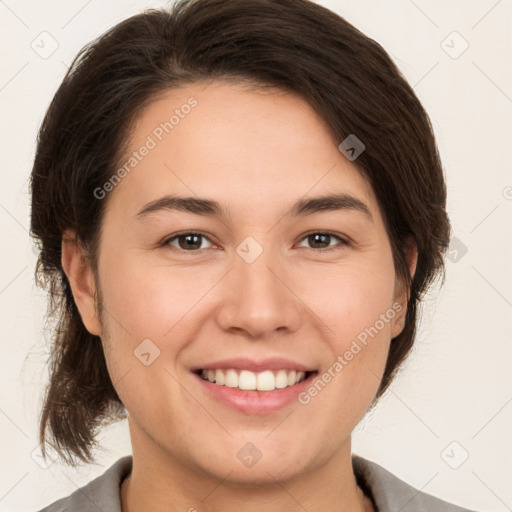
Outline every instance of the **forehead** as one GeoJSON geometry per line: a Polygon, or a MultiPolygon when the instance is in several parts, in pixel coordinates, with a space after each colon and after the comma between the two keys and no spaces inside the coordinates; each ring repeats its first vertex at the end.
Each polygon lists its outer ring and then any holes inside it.
{"type": "Polygon", "coordinates": [[[338,149],[339,144],[331,129],[306,101],[294,94],[278,89],[257,90],[245,84],[216,81],[209,83],[198,83],[167,91],[151,102],[140,112],[132,129],[127,153],[119,166],[124,166],[129,170],[115,192],[139,206],[154,199],[165,192],[216,198],[221,203],[249,207],[248,202],[258,211],[275,203],[295,203],[299,197],[331,192],[335,189],[360,197],[372,209],[376,209],[376,201],[372,190],[354,163],[349,161],[338,149]]]}

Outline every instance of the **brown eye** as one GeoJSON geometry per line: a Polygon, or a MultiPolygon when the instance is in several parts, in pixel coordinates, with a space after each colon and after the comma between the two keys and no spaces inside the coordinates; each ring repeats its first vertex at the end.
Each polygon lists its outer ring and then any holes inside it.
{"type": "Polygon", "coordinates": [[[305,236],[302,240],[307,240],[310,245],[310,248],[323,250],[324,252],[340,248],[340,246],[348,245],[348,242],[342,238],[336,235],[330,233],[318,232],[314,232],[316,233],[311,233],[305,236]],[[329,245],[333,239],[338,240],[340,243],[333,245],[329,245]]]}
{"type": "Polygon", "coordinates": [[[203,242],[204,240],[208,240],[208,238],[199,233],[188,232],[190,233],[182,233],[174,236],[166,240],[164,244],[166,246],[171,246],[181,250],[191,252],[195,252],[200,249],[204,249],[203,242]]]}

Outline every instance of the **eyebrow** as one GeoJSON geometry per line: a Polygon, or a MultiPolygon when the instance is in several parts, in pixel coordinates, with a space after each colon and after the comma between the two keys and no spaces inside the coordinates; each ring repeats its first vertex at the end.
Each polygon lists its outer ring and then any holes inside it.
{"type": "MultiPolygon", "coordinates": [[[[221,204],[215,201],[207,199],[195,197],[181,197],[173,195],[166,195],[145,205],[134,217],[138,219],[144,218],[153,213],[168,210],[176,210],[205,216],[230,218],[231,216],[228,210],[224,208],[221,204]]],[[[341,210],[356,211],[362,213],[371,220],[373,219],[371,212],[367,205],[362,201],[354,196],[346,193],[333,194],[305,199],[301,199],[293,204],[287,215],[296,216],[305,216],[324,211],[337,211],[341,210]]]]}

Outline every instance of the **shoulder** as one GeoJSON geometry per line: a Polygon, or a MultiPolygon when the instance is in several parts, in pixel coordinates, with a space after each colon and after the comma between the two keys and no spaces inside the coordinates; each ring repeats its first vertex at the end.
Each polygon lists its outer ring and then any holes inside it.
{"type": "Polygon", "coordinates": [[[128,475],[131,470],[132,464],[132,456],[127,456],[118,460],[108,469],[101,475],[84,486],[78,489],[70,495],[55,502],[40,510],[39,512],[68,512],[81,510],[79,512],[96,512],[99,510],[107,510],[110,512],[121,512],[120,491],[120,485],[123,479],[128,475]]]}
{"type": "Polygon", "coordinates": [[[352,462],[357,481],[364,491],[372,494],[373,498],[379,512],[388,512],[400,510],[402,512],[476,512],[450,503],[420,491],[402,480],[378,464],[353,454],[352,462]]]}

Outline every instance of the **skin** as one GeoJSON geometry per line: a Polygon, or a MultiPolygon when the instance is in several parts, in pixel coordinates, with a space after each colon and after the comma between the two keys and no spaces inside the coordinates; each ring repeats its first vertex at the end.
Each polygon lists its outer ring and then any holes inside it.
{"type": "MultiPolygon", "coordinates": [[[[63,265],[85,326],[91,333],[101,336],[111,379],[128,412],[133,454],[133,470],[122,486],[122,505],[125,512],[149,510],[226,512],[271,510],[275,512],[317,510],[329,512],[373,510],[357,485],[351,465],[351,433],[370,405],[380,383],[392,338],[402,332],[407,296],[395,274],[390,244],[374,193],[357,169],[338,149],[339,142],[316,112],[300,97],[278,90],[263,93],[232,82],[211,82],[169,91],[142,111],[132,132],[129,153],[141,147],[154,129],[192,96],[199,104],[102,200],[108,200],[99,247],[97,280],[69,230],[63,240],[63,265]],[[245,415],[212,399],[189,370],[196,365],[230,357],[259,358],[281,356],[310,365],[323,373],[348,349],[357,335],[397,303],[403,307],[324,389],[306,405],[297,402],[267,415],[245,415]],[[134,217],[145,205],[167,193],[213,199],[231,211],[229,218],[209,217],[176,210],[159,211],[140,219],[134,217]],[[296,218],[286,213],[296,200],[336,192],[350,193],[368,205],[372,218],[354,210],[324,211],[296,218]],[[160,356],[147,367],[134,356],[134,349],[148,337],[160,350],[160,356]],[[261,245],[263,253],[249,265],[235,250],[248,235],[261,245]],[[249,441],[261,451],[262,457],[251,469],[242,464],[235,454],[249,441]],[[199,231],[205,235],[198,243],[174,239],[171,244],[164,241],[183,231],[199,231]],[[331,232],[350,242],[344,245],[336,236],[316,244],[307,234],[331,232]],[[99,316],[94,294],[99,293],[103,310],[99,316]]],[[[409,256],[411,276],[415,270],[417,255],[414,249],[409,256]]]]}

